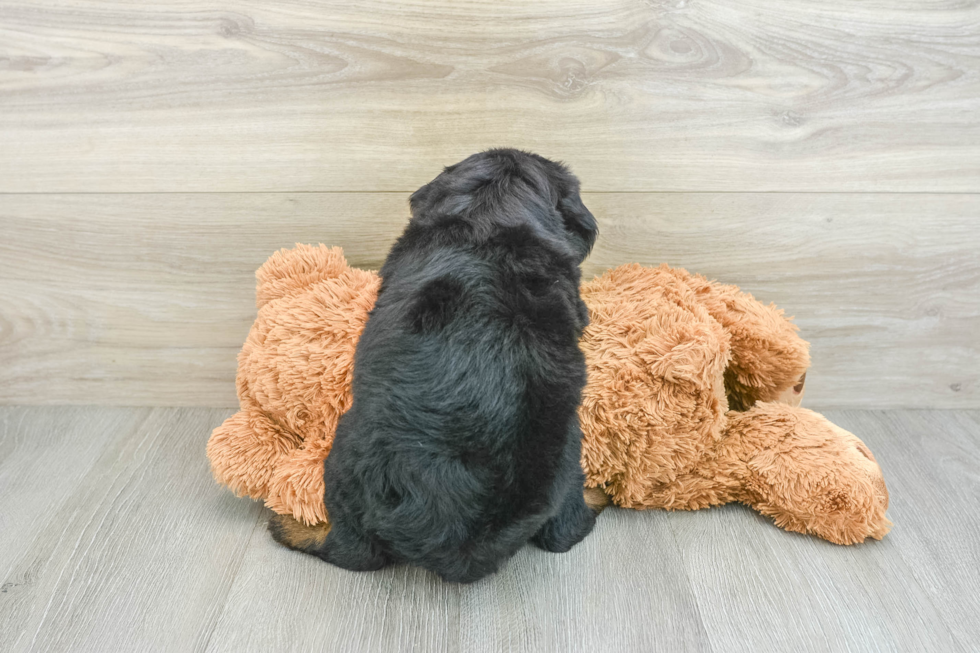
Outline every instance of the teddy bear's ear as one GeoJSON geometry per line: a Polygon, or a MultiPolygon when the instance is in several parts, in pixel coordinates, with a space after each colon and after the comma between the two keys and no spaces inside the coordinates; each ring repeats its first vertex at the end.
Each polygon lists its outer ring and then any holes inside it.
{"type": "Polygon", "coordinates": [[[256,303],[258,309],[271,301],[307,288],[323,280],[337,278],[350,269],[340,247],[329,248],[322,244],[316,246],[297,244],[293,249],[282,249],[274,253],[256,272],[256,303]]]}

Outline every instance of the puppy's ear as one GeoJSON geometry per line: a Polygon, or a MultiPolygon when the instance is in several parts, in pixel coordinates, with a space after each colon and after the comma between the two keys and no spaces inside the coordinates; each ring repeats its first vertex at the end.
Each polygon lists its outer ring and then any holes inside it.
{"type": "Polygon", "coordinates": [[[410,197],[409,201],[411,213],[413,217],[417,216],[424,208],[428,206],[432,193],[432,184],[429,183],[416,190],[410,197]]]}
{"type": "Polygon", "coordinates": [[[586,259],[592,248],[598,235],[598,224],[592,213],[584,206],[577,189],[563,196],[559,201],[558,208],[564,222],[565,229],[572,235],[571,241],[580,257],[580,261],[586,259]]]}

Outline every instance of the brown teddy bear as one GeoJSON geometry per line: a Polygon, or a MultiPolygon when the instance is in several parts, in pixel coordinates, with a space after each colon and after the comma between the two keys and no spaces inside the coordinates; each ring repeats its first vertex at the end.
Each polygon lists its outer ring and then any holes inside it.
{"type": "MultiPolygon", "coordinates": [[[[624,265],[594,279],[581,288],[592,321],[580,341],[588,364],[588,381],[580,411],[588,501],[597,508],[609,502],[628,508],[694,509],[740,501],[773,518],[777,526],[847,545],[885,536],[891,525],[885,515],[889,498],[880,469],[868,448],[855,436],[799,405],[809,360],[808,347],[782,312],[738,290],[677,269],[624,265]]],[[[237,387],[241,410],[214,431],[206,448],[215,478],[239,494],[262,500],[275,512],[296,518],[295,531],[328,521],[323,504],[323,461],[329,453],[338,419],[349,406],[354,349],[381,282],[375,273],[348,267],[340,249],[301,245],[275,253],[257,272],[257,318],[240,353],[237,387]]]]}

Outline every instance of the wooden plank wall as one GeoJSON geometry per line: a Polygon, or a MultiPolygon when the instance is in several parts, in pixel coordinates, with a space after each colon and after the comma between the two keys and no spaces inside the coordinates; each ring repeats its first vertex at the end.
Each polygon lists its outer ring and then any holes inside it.
{"type": "Polygon", "coordinates": [[[487,146],[518,146],[567,161],[579,176],[603,232],[586,274],[625,262],[670,263],[736,284],[795,315],[814,353],[806,403],[816,407],[978,407],[980,396],[980,8],[966,1],[725,0],[482,2],[309,0],[121,3],[108,0],[37,0],[0,6],[0,403],[94,403],[140,405],[234,405],[235,356],[254,316],[254,270],[272,250],[301,241],[343,245],[353,264],[375,268],[407,218],[407,195],[446,165],[487,146]]]}

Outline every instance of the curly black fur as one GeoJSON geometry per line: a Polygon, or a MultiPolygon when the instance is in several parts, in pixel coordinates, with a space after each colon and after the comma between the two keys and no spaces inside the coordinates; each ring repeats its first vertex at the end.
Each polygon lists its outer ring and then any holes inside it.
{"type": "Polygon", "coordinates": [[[503,149],[476,154],[449,168],[411,196],[412,218],[381,269],[382,287],[355,353],[352,408],[341,418],[333,448],[325,464],[325,503],[333,527],[323,541],[302,549],[352,571],[375,569],[396,561],[420,565],[451,581],[471,582],[491,573],[527,541],[555,552],[566,551],[592,531],[594,516],[583,499],[583,475],[580,465],[581,434],[576,412],[587,371],[577,342],[589,318],[579,294],[580,265],[597,237],[597,222],[579,198],[579,182],[564,166],[532,154],[503,149]]]}

